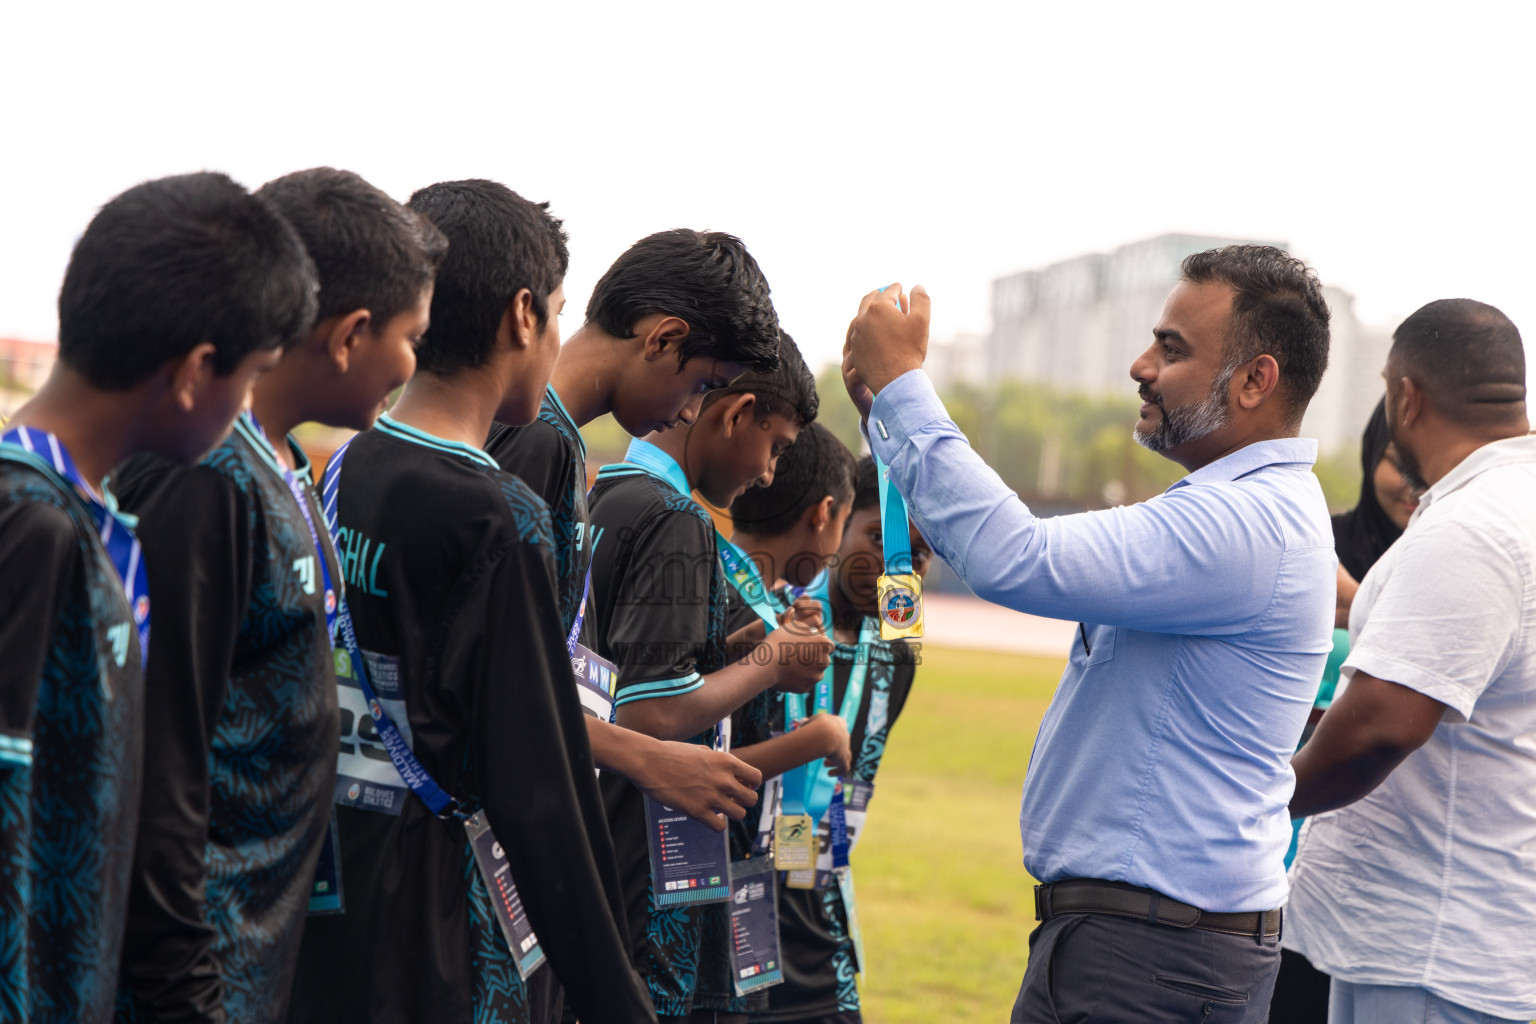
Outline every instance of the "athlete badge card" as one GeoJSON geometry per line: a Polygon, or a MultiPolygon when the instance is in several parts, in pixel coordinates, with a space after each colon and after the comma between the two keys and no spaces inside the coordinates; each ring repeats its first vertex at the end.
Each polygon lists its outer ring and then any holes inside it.
{"type": "MultiPolygon", "coordinates": [[[[390,757],[376,726],[377,716],[364,694],[347,650],[337,652],[335,661],[340,722],[340,741],[334,797],[335,804],[395,815],[401,812],[411,792],[390,757]]],[[[359,653],[381,709],[395,724],[408,747],[412,738],[405,701],[398,657],[362,650],[359,653]]]]}
{"type": "Polygon", "coordinates": [[[717,832],[683,812],[669,807],[647,795],[645,799],[654,897],[656,908],[726,902],[731,899],[729,842],[728,831],[717,832]]]}
{"type": "Polygon", "coordinates": [[[736,993],[739,997],[784,981],[780,945],[776,891],[776,872],[770,859],[762,857],[731,863],[732,896],[729,908],[731,927],[733,982],[736,993]]]}
{"type": "Polygon", "coordinates": [[[571,664],[583,710],[588,715],[605,722],[612,722],[614,698],[618,677],[618,667],[611,661],[602,657],[580,643],[573,643],[571,651],[571,664]]]}
{"type": "Polygon", "coordinates": [[[474,857],[487,889],[504,937],[521,977],[526,979],[545,962],[545,955],[528,920],[513,880],[502,846],[496,841],[482,810],[464,821],[474,857]]]}

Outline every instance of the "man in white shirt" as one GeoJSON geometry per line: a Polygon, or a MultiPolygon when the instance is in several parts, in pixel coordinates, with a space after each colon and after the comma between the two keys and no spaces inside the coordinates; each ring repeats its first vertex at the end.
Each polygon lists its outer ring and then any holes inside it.
{"type": "Polygon", "coordinates": [[[1519,331],[1498,309],[1469,299],[1433,301],[1399,326],[1386,367],[1388,421],[1404,475],[1425,491],[1406,532],[1363,580],[1350,615],[1352,649],[1341,673],[1348,682],[1293,763],[1297,779],[1291,815],[1311,816],[1293,870],[1285,940],[1333,978],[1329,1024],[1397,1024],[1404,1021],[1529,1021],[1536,1013],[1536,436],[1528,436],[1524,357],[1519,331]]]}

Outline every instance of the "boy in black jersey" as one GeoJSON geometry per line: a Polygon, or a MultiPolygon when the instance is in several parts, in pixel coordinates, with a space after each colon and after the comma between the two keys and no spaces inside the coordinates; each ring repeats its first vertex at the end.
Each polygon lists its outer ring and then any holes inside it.
{"type": "MultiPolygon", "coordinates": [[[[294,231],[263,203],[224,175],[204,173],[151,181],[129,190],[102,207],[74,248],[59,297],[59,360],[42,390],[0,429],[0,672],[0,1020],[103,1023],[114,1013],[138,817],[145,706],[143,673],[151,618],[144,553],[132,532],[133,518],[118,512],[106,478],[113,464],[145,451],[183,464],[194,462],[224,436],[259,372],[276,362],[279,346],[307,328],[314,318],[314,271],[294,231]]],[[[173,628],[156,606],[154,651],[173,628]]]]}
{"type": "Polygon", "coordinates": [[[133,459],[113,476],[124,507],[138,516],[160,623],[146,678],[149,745],[122,974],[119,1018],[282,1021],[333,795],[337,711],[331,628],[345,584],[367,586],[354,560],[343,564],[330,542],[306,457],[289,432],[303,421],[365,430],[414,368],[414,346],[426,328],[433,276],[447,243],[433,225],[350,172],[318,167],[272,181],[256,193],[298,230],[320,278],[318,322],[253,389],[253,411],[238,418],[230,436],[194,468],[151,457],[133,459]]]}
{"type": "MultiPolygon", "coordinates": [[[[592,555],[598,652],[619,664],[616,716],[618,724],[664,738],[697,738],[771,686],[805,689],[821,676],[830,646],[819,633],[819,617],[801,614],[766,636],[763,657],[727,658],[726,608],[729,588],[720,568],[715,528],[707,512],[689,496],[693,490],[722,507],[747,487],[772,478],[774,461],[815,411],[814,385],[791,341],[781,334],[779,370],[751,372],[730,387],[708,394],[694,422],[632,442],[624,464],[603,468],[593,492],[592,523],[604,536],[592,555]]],[[[717,975],[729,971],[724,907],[655,906],[643,800],[627,780],[604,776],[604,795],[617,845],[631,932],[654,1004],[662,1019],[715,1019],[716,1010],[734,1011],[697,998],[703,990],[720,991],[717,975]]],[[[785,739],[800,753],[797,764],[835,749],[836,722],[785,739]]],[[[749,764],[766,751],[739,748],[734,752],[749,764]]]]}
{"type": "MultiPolygon", "coordinates": [[[[863,672],[863,693],[846,715],[852,735],[853,765],[844,782],[845,797],[855,784],[869,787],[848,810],[849,830],[861,825],[889,734],[910,693],[918,660],[915,645],[878,640],[876,584],[885,564],[876,464],[867,456],[859,461],[851,513],[828,578],[811,585],[810,593],[826,600],[837,645],[833,658],[832,706],[841,710],[856,674],[863,672]]],[[[827,869],[830,860],[824,857],[818,877],[819,890],[780,888],[778,907],[785,982],[767,991],[768,1009],[753,1011],[751,1022],[821,1022],[825,1024],[856,1024],[861,1020],[854,938],[850,933],[850,916],[841,887],[827,869]]],[[[774,551],[773,522],[764,514],[786,503],[786,514],[798,504],[794,492],[781,492],[778,481],[738,503],[743,520],[762,520],[763,526],[749,525],[744,545],[774,551]]],[[[915,525],[909,526],[913,572],[925,576],[933,553],[915,525]]],[[[828,816],[823,816],[820,829],[824,846],[829,838],[828,816]]],[[[795,574],[795,559],[783,553],[789,572],[795,574]]],[[[778,522],[802,522],[801,516],[784,515],[778,522]]],[[[835,438],[844,458],[852,458],[835,438]]]]}
{"type": "MultiPolygon", "coordinates": [[[[500,470],[481,447],[493,421],[522,425],[535,419],[555,356],[567,253],[559,220],[497,183],[465,180],[422,188],[407,205],[430,218],[449,238],[415,375],[392,410],[335,456],[326,476],[338,533],[366,567],[366,584],[349,589],[348,604],[360,652],[382,707],[360,709],[392,720],[423,770],[455,802],[439,817],[429,809],[423,787],[407,788],[398,775],[361,776],[337,797],[345,914],[311,919],[304,936],[290,1019],[520,1024],[548,1011],[530,1006],[530,987],[521,980],[470,847],[462,815],[483,812],[505,856],[530,921],[579,1018],[588,1024],[629,1024],[653,1018],[616,923],[622,910],[607,894],[615,871],[560,616],[549,513],[544,503],[516,478],[500,470]]],[[[345,746],[369,745],[377,765],[391,767],[370,720],[345,746]]]]}
{"type": "MultiPolygon", "coordinates": [[[[562,347],[537,419],[526,426],[493,425],[486,448],[502,468],[523,480],[550,505],[556,542],[562,618],[568,630],[578,618],[596,533],[591,530],[587,505],[586,449],[579,428],[610,411],[628,431],[640,437],[665,424],[694,421],[705,393],[737,379],[746,368],[770,364],[778,350],[778,329],[766,279],[740,239],[721,233],[678,229],[651,234],[633,245],[603,275],[589,300],[586,323],[562,347]]],[[[700,745],[667,742],[590,717],[587,726],[596,764],[625,775],[645,792],[716,827],[724,829],[726,816],[739,820],[753,800],[761,775],[733,758],[700,745]]],[[[593,642],[589,603],[581,632],[584,643],[593,642]]]]}

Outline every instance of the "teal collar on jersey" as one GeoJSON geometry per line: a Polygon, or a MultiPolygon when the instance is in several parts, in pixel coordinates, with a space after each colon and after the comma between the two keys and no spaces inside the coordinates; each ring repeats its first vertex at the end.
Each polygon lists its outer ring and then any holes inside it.
{"type": "MultiPolygon", "coordinates": [[[[266,464],[285,479],[289,471],[281,463],[271,442],[257,421],[253,411],[247,410],[234,420],[233,429],[253,446],[266,464]]],[[[288,435],[285,440],[294,461],[293,474],[307,485],[313,486],[312,465],[307,455],[292,436],[288,435]]]]}
{"type": "Polygon", "coordinates": [[[658,447],[641,439],[636,438],[632,440],[626,452],[625,461],[668,483],[683,496],[691,497],[691,488],[682,467],[668,454],[658,447]]]}
{"type": "Polygon", "coordinates": [[[585,460],[587,456],[587,450],[584,439],[578,426],[551,383],[546,389],[546,398],[558,412],[567,422],[574,432],[582,459],[585,460]]]}
{"type": "Polygon", "coordinates": [[[493,469],[500,469],[496,461],[483,450],[460,442],[442,438],[393,419],[387,413],[381,415],[374,425],[381,433],[440,452],[458,455],[493,469]]]}

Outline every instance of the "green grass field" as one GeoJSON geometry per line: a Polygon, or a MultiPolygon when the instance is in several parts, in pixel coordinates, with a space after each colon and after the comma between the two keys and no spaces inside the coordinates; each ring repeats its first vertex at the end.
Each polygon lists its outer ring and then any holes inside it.
{"type": "Polygon", "coordinates": [[[868,962],[863,980],[864,1018],[871,1023],[1006,1021],[1023,972],[1033,917],[1032,881],[1021,865],[1017,820],[1020,791],[1035,734],[1063,667],[1059,660],[926,647],[912,694],[890,737],[865,832],[853,861],[868,962]]]}

